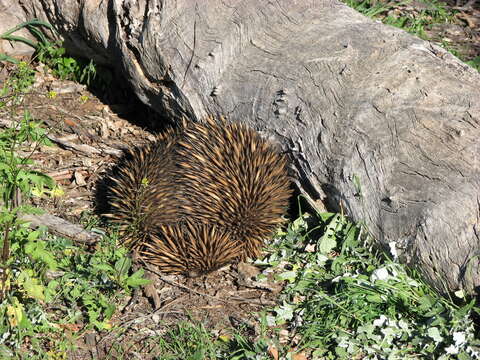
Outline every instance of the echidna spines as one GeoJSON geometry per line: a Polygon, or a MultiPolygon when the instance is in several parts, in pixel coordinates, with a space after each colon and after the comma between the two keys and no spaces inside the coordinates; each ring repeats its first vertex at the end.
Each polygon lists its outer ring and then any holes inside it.
{"type": "Polygon", "coordinates": [[[174,200],[175,194],[174,163],[172,147],[174,146],[176,133],[170,131],[165,135],[161,136],[155,141],[147,144],[139,148],[135,148],[126,153],[125,157],[118,167],[115,175],[111,176],[113,183],[110,196],[110,203],[111,209],[110,214],[104,214],[119,226],[119,231],[123,236],[124,243],[131,247],[136,247],[144,241],[151,226],[154,221],[173,222],[177,221],[177,211],[174,200]]]}
{"type": "Polygon", "coordinates": [[[213,225],[196,223],[186,220],[173,225],[160,225],[152,231],[150,241],[145,243],[143,249],[140,253],[145,259],[151,263],[160,267],[162,271],[174,274],[187,274],[193,277],[208,273],[226,265],[238,257],[242,252],[240,242],[232,241],[232,235],[227,230],[213,225]]]}
{"type": "Polygon", "coordinates": [[[286,159],[282,156],[266,141],[261,138],[256,132],[244,125],[221,123],[210,120],[203,124],[194,124],[186,127],[178,144],[180,182],[185,194],[184,201],[191,217],[206,223],[213,223],[231,229],[240,240],[246,243],[244,256],[253,257],[258,255],[263,239],[270,237],[276,226],[281,222],[281,217],[287,208],[290,192],[286,159]]]}
{"type": "Polygon", "coordinates": [[[158,142],[132,152],[133,162],[122,168],[113,191],[113,208],[119,213],[115,219],[128,232],[128,226],[138,231],[130,236],[127,245],[138,248],[146,260],[159,266],[164,272],[196,274],[206,273],[235,260],[258,256],[264,241],[282,221],[282,216],[286,209],[290,193],[286,159],[278,153],[274,147],[245,125],[223,123],[210,119],[204,124],[185,123],[180,130],[168,133],[158,142]]]}

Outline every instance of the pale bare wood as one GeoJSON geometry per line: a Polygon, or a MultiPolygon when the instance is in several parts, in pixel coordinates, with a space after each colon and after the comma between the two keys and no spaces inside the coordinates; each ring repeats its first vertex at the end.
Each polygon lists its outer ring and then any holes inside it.
{"type": "Polygon", "coordinates": [[[48,139],[66,149],[82,153],[89,155],[95,155],[106,154],[118,157],[122,156],[123,151],[109,147],[110,146],[103,145],[99,148],[93,147],[89,145],[85,144],[77,144],[73,142],[66,140],[62,138],[51,135],[47,135],[48,139]]]}
{"type": "Polygon", "coordinates": [[[84,229],[82,226],[67,221],[59,217],[46,213],[40,215],[26,214],[21,215],[20,219],[29,223],[31,228],[35,229],[41,226],[46,226],[49,232],[58,236],[68,238],[78,243],[89,244],[95,244],[101,237],[101,235],[84,229]]]}

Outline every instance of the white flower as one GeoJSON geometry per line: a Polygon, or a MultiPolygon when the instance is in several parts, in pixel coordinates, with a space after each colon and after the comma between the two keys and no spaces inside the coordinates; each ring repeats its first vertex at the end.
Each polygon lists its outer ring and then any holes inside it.
{"type": "Polygon", "coordinates": [[[272,327],[276,325],[276,320],[274,316],[268,315],[266,317],[267,326],[272,327]]]}
{"type": "Polygon", "coordinates": [[[453,345],[450,345],[449,347],[445,349],[447,353],[447,354],[451,354],[453,355],[458,354],[458,348],[453,345]]]}
{"type": "Polygon", "coordinates": [[[381,269],[376,269],[372,274],[370,279],[372,282],[378,280],[385,280],[389,278],[390,276],[388,270],[385,268],[379,268],[381,269]]]}
{"type": "Polygon", "coordinates": [[[464,343],[465,343],[466,340],[465,333],[461,332],[454,332],[453,335],[453,340],[455,341],[455,345],[458,346],[464,343]]]}
{"type": "Polygon", "coordinates": [[[381,315],[380,318],[373,321],[373,325],[375,326],[382,327],[384,324],[388,319],[385,315],[381,315]]]}
{"type": "Polygon", "coordinates": [[[402,319],[398,322],[398,324],[399,328],[405,331],[407,331],[408,330],[409,326],[408,322],[407,322],[402,319]]]}
{"type": "Polygon", "coordinates": [[[392,241],[388,243],[390,250],[391,253],[395,261],[396,260],[398,259],[398,254],[396,246],[396,242],[394,241],[392,241]]]}
{"type": "Polygon", "coordinates": [[[338,340],[338,346],[342,348],[348,348],[349,344],[349,339],[346,337],[340,337],[338,340]]]}
{"type": "Polygon", "coordinates": [[[480,352],[475,351],[470,347],[468,347],[467,350],[471,355],[472,359],[480,359],[480,352]]]}

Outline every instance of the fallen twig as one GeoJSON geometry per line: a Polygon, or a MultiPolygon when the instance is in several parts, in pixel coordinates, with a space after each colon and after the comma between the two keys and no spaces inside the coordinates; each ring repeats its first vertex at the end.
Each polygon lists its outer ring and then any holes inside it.
{"type": "MultiPolygon", "coordinates": [[[[73,173],[74,169],[66,169],[57,171],[54,172],[50,172],[45,175],[47,175],[54,179],[56,181],[62,180],[65,179],[70,179],[73,175],[73,173]]],[[[80,168],[83,169],[85,168],[80,168]]]]}
{"type": "Polygon", "coordinates": [[[29,222],[31,228],[37,228],[40,226],[46,226],[49,232],[59,236],[68,238],[73,240],[74,242],[86,244],[92,244],[97,242],[101,236],[101,235],[86,230],[80,225],[71,223],[59,217],[49,214],[34,215],[30,214],[22,214],[20,219],[29,222]]]}
{"type": "Polygon", "coordinates": [[[123,153],[122,151],[110,147],[104,146],[100,149],[84,144],[76,144],[70,141],[65,140],[61,138],[50,135],[46,135],[51,141],[56,143],[61,146],[69,150],[80,152],[90,155],[95,154],[106,154],[115,156],[120,157],[123,153]]]}

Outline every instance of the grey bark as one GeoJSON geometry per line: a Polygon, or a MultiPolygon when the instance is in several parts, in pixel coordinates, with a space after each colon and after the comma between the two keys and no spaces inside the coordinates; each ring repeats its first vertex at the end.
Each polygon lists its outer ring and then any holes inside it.
{"type": "Polygon", "coordinates": [[[314,201],[320,198],[337,207],[341,205],[354,220],[364,220],[372,234],[384,245],[395,241],[405,261],[420,268],[439,290],[474,289],[480,286],[479,254],[480,173],[478,160],[480,129],[480,75],[442,49],[399,30],[373,21],[334,0],[301,1],[213,0],[137,0],[78,0],[17,0],[26,18],[37,17],[49,21],[57,28],[69,47],[100,62],[114,65],[129,82],[141,101],[177,120],[185,115],[198,120],[209,114],[225,114],[230,119],[245,122],[281,144],[291,155],[297,186],[314,201]]]}

